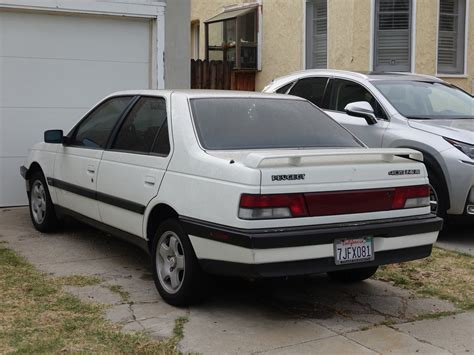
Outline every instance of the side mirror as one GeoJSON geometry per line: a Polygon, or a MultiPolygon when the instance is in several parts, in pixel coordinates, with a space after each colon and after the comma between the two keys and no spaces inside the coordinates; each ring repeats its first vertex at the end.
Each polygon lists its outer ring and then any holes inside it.
{"type": "Polygon", "coordinates": [[[344,109],[347,114],[351,116],[360,117],[364,118],[367,122],[367,124],[372,125],[377,123],[377,119],[376,118],[372,107],[368,102],[364,101],[357,101],[359,102],[354,102],[347,105],[346,105],[345,109],[344,109]]]}
{"type": "Polygon", "coordinates": [[[46,143],[61,144],[62,144],[64,140],[63,137],[63,131],[61,130],[48,130],[44,132],[44,140],[46,143]]]}

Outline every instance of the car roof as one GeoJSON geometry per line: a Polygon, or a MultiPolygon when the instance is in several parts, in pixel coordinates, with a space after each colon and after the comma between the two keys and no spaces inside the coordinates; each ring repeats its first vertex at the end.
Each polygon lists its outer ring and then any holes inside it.
{"type": "Polygon", "coordinates": [[[330,69],[307,69],[305,70],[299,71],[274,79],[271,85],[282,84],[298,79],[307,77],[318,76],[332,76],[350,79],[360,80],[375,81],[382,80],[393,81],[397,80],[414,81],[445,82],[442,80],[433,76],[410,73],[388,72],[360,72],[340,70],[330,69]]]}
{"type": "Polygon", "coordinates": [[[159,96],[176,95],[183,95],[189,98],[261,98],[269,98],[273,99],[278,98],[296,100],[305,100],[298,97],[279,94],[271,94],[258,92],[248,91],[219,90],[187,89],[189,90],[130,90],[115,92],[107,97],[130,95],[159,96]]]}

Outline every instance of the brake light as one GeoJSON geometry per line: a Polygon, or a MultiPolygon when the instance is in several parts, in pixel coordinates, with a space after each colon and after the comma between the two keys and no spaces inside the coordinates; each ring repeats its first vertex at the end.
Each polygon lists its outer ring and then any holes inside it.
{"type": "Polygon", "coordinates": [[[305,200],[303,194],[271,194],[267,195],[243,194],[240,199],[239,218],[246,219],[265,219],[278,218],[301,217],[308,216],[305,200]]]}
{"type": "Polygon", "coordinates": [[[430,205],[430,190],[428,185],[421,185],[417,186],[399,187],[392,188],[359,190],[286,194],[270,194],[266,195],[248,194],[243,194],[240,199],[239,218],[244,219],[264,219],[321,216],[375,212],[409,208],[425,207],[430,205]]]}
{"type": "Polygon", "coordinates": [[[412,208],[428,206],[430,205],[430,189],[428,185],[420,185],[418,186],[399,187],[395,188],[394,196],[392,202],[392,209],[412,208]]]}

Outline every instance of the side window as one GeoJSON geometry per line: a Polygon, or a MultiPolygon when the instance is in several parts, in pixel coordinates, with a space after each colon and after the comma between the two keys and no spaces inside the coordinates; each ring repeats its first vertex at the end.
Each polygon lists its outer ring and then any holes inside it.
{"type": "Polygon", "coordinates": [[[371,105],[377,118],[387,119],[387,118],[382,108],[373,95],[366,89],[362,86],[354,82],[340,79],[334,79],[333,81],[330,101],[329,106],[330,109],[336,111],[343,112],[347,104],[359,101],[366,101],[371,105]]]}
{"type": "Polygon", "coordinates": [[[305,78],[300,80],[294,85],[289,94],[307,99],[309,101],[322,108],[324,94],[328,78],[305,78]]]}
{"type": "Polygon", "coordinates": [[[276,93],[282,94],[286,94],[289,89],[293,84],[293,82],[290,83],[285,85],[277,90],[276,89],[276,93]]]}
{"type": "Polygon", "coordinates": [[[121,114],[126,107],[131,102],[132,97],[115,97],[117,98],[112,98],[101,104],[90,114],[80,124],[74,133],[71,141],[71,145],[93,148],[100,148],[104,149],[109,136],[121,114]]]}
{"type": "Polygon", "coordinates": [[[169,153],[169,145],[167,123],[166,100],[161,98],[142,97],[135,105],[127,116],[118,132],[115,140],[112,149],[141,153],[150,153],[156,140],[158,145],[167,145],[169,153]],[[167,139],[167,143],[163,142],[167,139]]]}

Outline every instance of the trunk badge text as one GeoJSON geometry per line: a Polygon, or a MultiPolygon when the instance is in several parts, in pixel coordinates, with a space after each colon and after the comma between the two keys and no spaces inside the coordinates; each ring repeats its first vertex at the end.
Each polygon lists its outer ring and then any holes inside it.
{"type": "Polygon", "coordinates": [[[415,175],[420,174],[420,170],[418,169],[409,169],[405,170],[393,170],[388,172],[388,175],[415,175]]]}
{"type": "Polygon", "coordinates": [[[305,178],[305,174],[290,174],[286,175],[272,175],[271,179],[273,180],[271,181],[280,181],[291,180],[289,181],[296,180],[304,180],[305,178]]]}

